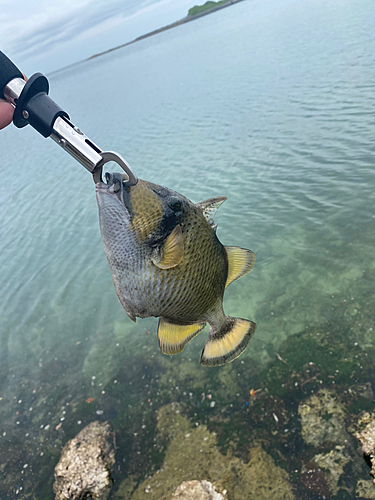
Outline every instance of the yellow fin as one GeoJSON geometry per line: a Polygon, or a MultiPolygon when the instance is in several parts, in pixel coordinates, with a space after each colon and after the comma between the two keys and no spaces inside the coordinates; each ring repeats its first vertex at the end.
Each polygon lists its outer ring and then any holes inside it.
{"type": "Polygon", "coordinates": [[[200,323],[189,325],[178,325],[170,323],[161,318],[159,318],[158,333],[159,346],[163,354],[172,355],[181,352],[189,341],[194,337],[205,327],[206,323],[200,323]]]}
{"type": "Polygon", "coordinates": [[[232,246],[224,246],[226,251],[228,260],[228,274],[226,283],[225,287],[237,279],[243,276],[247,273],[253,269],[256,257],[254,253],[250,250],[232,246]]]}
{"type": "Polygon", "coordinates": [[[166,240],[164,244],[158,249],[154,253],[151,258],[152,262],[158,267],[162,269],[168,269],[172,268],[176,266],[182,261],[184,254],[184,245],[182,231],[180,225],[177,225],[173,230],[166,240]]]}
{"type": "Polygon", "coordinates": [[[244,351],[256,329],[256,324],[248,320],[237,318],[226,317],[227,321],[221,329],[216,332],[211,325],[210,333],[203,350],[201,358],[201,364],[205,366],[219,366],[234,360],[244,351]]]}

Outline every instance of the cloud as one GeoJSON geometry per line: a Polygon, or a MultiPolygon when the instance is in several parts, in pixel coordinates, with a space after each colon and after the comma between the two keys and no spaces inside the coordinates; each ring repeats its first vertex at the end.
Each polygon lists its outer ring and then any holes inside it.
{"type": "Polygon", "coordinates": [[[37,66],[41,72],[50,72],[86,59],[92,55],[126,43],[141,35],[165,25],[183,17],[194,0],[62,0],[58,2],[51,0],[0,0],[0,31],[1,49],[27,74],[32,74],[37,66]]]}
{"type": "Polygon", "coordinates": [[[56,46],[77,39],[83,39],[106,31],[120,24],[126,20],[141,14],[148,10],[156,8],[162,4],[168,4],[173,0],[163,0],[158,2],[154,0],[139,1],[135,0],[66,0],[59,2],[41,0],[33,2],[19,0],[14,2],[6,1],[2,3],[2,9],[0,21],[0,38],[2,42],[2,50],[12,57],[21,56],[29,56],[52,50],[56,46]]]}

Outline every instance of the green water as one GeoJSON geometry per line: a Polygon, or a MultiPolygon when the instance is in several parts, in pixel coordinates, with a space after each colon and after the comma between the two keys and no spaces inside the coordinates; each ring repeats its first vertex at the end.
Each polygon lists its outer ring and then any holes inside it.
{"type": "MultiPolygon", "coordinates": [[[[121,482],[132,476],[136,485],[162,466],[167,447],[159,443],[155,423],[158,410],[171,402],[182,402],[185,416],[217,433],[220,451],[229,450],[246,462],[249,448],[261,439],[264,449],[287,471],[297,499],[317,498],[302,480],[302,466],[318,453],[302,440],[298,404],[321,388],[334,389],[349,416],[374,409],[373,396],[347,398],[345,390],[357,384],[374,383],[374,286],[375,268],[374,197],[375,12],[371,1],[346,2],[342,0],[296,2],[285,0],[265,2],[248,0],[92,61],[85,62],[50,75],[51,97],[69,112],[73,122],[103,149],[119,151],[130,163],[139,177],[169,187],[196,201],[225,194],[229,198],[215,216],[222,244],[248,247],[258,255],[253,272],[227,288],[224,307],[227,314],[254,320],[259,328],[243,356],[227,367],[207,370],[198,364],[207,331],[194,339],[180,356],[164,357],[157,348],[156,318],[130,323],[116,296],[100,239],[94,185],[88,173],[51,142],[29,129],[8,128],[0,133],[0,260],[1,276],[0,327],[0,465],[0,498],[52,499],[53,468],[59,458],[62,446],[92,420],[109,420],[116,433],[117,446],[113,498],[121,482]],[[249,390],[262,388],[253,399],[249,390]],[[277,423],[272,415],[281,408],[277,423]]],[[[357,478],[371,479],[366,463],[357,462],[353,451],[344,484],[334,498],[354,498],[357,478]]],[[[352,435],[352,448],[360,446],[352,435]]]]}

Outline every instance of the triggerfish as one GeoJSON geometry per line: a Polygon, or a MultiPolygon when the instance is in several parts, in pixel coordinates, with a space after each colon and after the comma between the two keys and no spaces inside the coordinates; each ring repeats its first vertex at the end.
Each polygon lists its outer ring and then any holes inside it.
{"type": "Polygon", "coordinates": [[[249,320],[225,316],[223,309],[223,294],[227,286],[250,271],[254,266],[255,254],[249,250],[232,246],[223,246],[218,239],[212,218],[215,211],[228,198],[224,197],[212,198],[195,204],[182,195],[168,188],[142,180],[133,186],[125,186],[123,176],[118,173],[110,174],[106,173],[106,182],[96,183],[96,193],[99,210],[100,227],[104,248],[117,294],[121,303],[130,319],[136,322],[136,318],[159,317],[158,332],[159,345],[162,352],[169,355],[181,352],[189,341],[194,337],[209,323],[210,329],[201,357],[201,365],[215,366],[230,362],[243,352],[256,329],[255,323],[249,320]]]}

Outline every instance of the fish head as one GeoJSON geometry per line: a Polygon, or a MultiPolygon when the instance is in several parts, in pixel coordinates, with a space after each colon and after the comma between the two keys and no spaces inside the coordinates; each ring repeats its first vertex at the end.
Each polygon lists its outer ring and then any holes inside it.
{"type": "Polygon", "coordinates": [[[145,181],[140,180],[135,186],[125,186],[124,193],[124,201],[129,211],[131,219],[131,226],[140,241],[149,241],[153,242],[161,240],[175,228],[182,220],[187,210],[188,204],[192,203],[180,194],[168,188],[145,181]]]}
{"type": "Polygon", "coordinates": [[[182,220],[193,204],[181,194],[162,186],[139,179],[136,185],[132,186],[125,185],[123,175],[119,173],[106,173],[106,183],[102,182],[96,184],[96,191],[99,210],[100,227],[106,234],[111,227],[118,234],[119,226],[124,230],[130,232],[136,239],[138,244],[152,244],[165,238],[182,220]]]}

